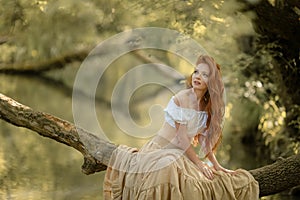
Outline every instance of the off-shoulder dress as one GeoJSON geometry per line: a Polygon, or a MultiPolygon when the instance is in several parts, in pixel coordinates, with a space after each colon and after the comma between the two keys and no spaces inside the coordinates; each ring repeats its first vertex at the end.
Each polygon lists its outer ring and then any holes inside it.
{"type": "MultiPolygon", "coordinates": [[[[216,172],[213,180],[209,180],[202,174],[194,163],[184,154],[184,150],[175,147],[169,142],[173,139],[165,131],[161,131],[140,149],[133,148],[121,145],[114,151],[110,159],[110,162],[105,175],[103,186],[104,198],[109,199],[141,200],[145,199],[154,200],[190,200],[194,199],[215,200],[253,200],[258,199],[259,194],[258,183],[249,172],[243,169],[238,169],[234,175],[218,171],[216,172]]],[[[207,113],[203,111],[197,111],[193,109],[179,107],[174,101],[174,97],[172,97],[164,111],[167,130],[176,129],[175,122],[186,125],[188,137],[192,139],[196,134],[201,133],[206,137],[205,132],[207,117],[207,113]]],[[[202,142],[199,156],[203,157],[206,147],[202,142]]]]}

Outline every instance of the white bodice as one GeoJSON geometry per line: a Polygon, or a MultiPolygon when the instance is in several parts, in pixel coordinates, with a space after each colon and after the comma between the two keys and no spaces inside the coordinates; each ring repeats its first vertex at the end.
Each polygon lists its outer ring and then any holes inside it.
{"type": "Polygon", "coordinates": [[[165,113],[165,119],[167,123],[171,126],[175,128],[176,127],[175,122],[187,125],[187,133],[189,137],[193,137],[198,133],[203,133],[206,127],[206,124],[208,116],[207,112],[203,111],[199,111],[189,108],[183,108],[177,105],[174,101],[174,95],[170,100],[166,108],[164,109],[165,113]]]}

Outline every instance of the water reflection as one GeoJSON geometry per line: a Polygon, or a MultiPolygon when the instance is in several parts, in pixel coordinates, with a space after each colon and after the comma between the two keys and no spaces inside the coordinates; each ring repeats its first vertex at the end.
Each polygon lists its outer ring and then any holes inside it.
{"type": "MultiPolygon", "coordinates": [[[[81,173],[82,155],[76,151],[66,146],[49,139],[40,136],[33,132],[26,129],[13,126],[3,121],[0,121],[0,139],[1,143],[0,148],[0,199],[92,199],[101,196],[101,182],[104,173],[98,173],[94,175],[87,176],[81,173]]],[[[65,119],[72,121],[71,104],[71,99],[67,96],[57,90],[39,82],[32,78],[0,75],[0,82],[1,92],[37,110],[48,112],[65,119]]]]}
{"type": "Polygon", "coordinates": [[[101,181],[104,173],[99,173],[95,175],[87,176],[81,173],[80,168],[82,161],[82,156],[72,149],[45,138],[39,136],[31,131],[9,125],[1,120],[0,124],[1,130],[0,138],[1,142],[0,153],[0,161],[1,165],[0,172],[1,175],[0,180],[0,199],[70,199],[94,199],[89,197],[93,197],[100,196],[101,192],[101,181]]]}

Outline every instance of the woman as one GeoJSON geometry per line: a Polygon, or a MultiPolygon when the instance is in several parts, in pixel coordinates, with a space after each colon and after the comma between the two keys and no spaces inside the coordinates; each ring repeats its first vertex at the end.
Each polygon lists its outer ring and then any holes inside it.
{"type": "Polygon", "coordinates": [[[226,169],[219,164],[214,153],[222,137],[222,132],[221,128],[225,105],[223,99],[224,86],[221,79],[220,66],[210,57],[206,55],[201,55],[198,59],[194,71],[187,81],[187,88],[181,91],[172,97],[165,109],[165,122],[163,126],[152,140],[147,143],[139,150],[123,146],[118,147],[113,153],[106,174],[104,182],[104,193],[105,199],[188,199],[212,199],[216,200],[221,199],[237,199],[248,200],[258,199],[258,184],[249,172],[241,169],[234,171],[226,169]],[[194,150],[192,143],[200,145],[199,157],[194,150]],[[208,165],[200,159],[208,158],[213,166],[208,165]]]}

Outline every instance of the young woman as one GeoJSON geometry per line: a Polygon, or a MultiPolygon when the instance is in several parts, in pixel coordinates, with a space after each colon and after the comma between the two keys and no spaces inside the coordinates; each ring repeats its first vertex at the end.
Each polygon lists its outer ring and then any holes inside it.
{"type": "Polygon", "coordinates": [[[182,90],[172,97],[165,109],[165,123],[154,138],[147,143],[139,150],[120,145],[113,153],[105,176],[104,185],[104,195],[105,199],[155,199],[206,199],[219,200],[232,199],[251,200],[258,199],[258,184],[250,173],[242,169],[234,171],[226,169],[219,164],[214,153],[222,137],[222,129],[221,129],[225,106],[223,99],[224,86],[221,77],[220,66],[209,56],[205,55],[201,55],[197,61],[194,71],[187,81],[187,89],[182,90]],[[200,152],[198,156],[195,151],[192,144],[196,145],[200,145],[200,152]],[[208,158],[213,166],[208,165],[201,160],[204,158],[208,158]]]}

